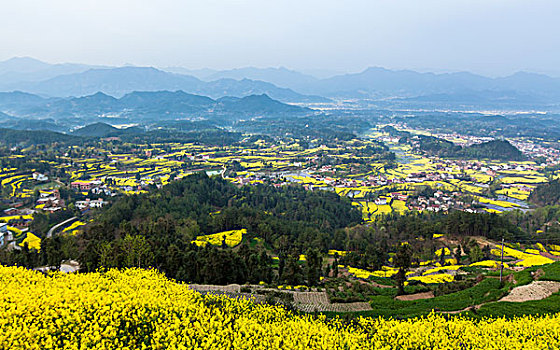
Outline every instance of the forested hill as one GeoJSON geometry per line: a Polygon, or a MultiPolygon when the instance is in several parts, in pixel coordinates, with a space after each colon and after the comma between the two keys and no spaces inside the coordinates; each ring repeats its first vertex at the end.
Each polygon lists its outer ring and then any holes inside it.
{"type": "Polygon", "coordinates": [[[73,132],[74,136],[75,135],[86,137],[103,137],[116,136],[120,136],[124,131],[105,123],[98,122],[98,123],[91,124],[78,129],[73,132]]]}
{"type": "Polygon", "coordinates": [[[473,159],[489,159],[504,160],[517,161],[526,160],[526,158],[520,150],[515,147],[507,140],[495,140],[479,144],[475,144],[471,146],[463,148],[460,153],[463,157],[473,159]]]}
{"type": "Polygon", "coordinates": [[[0,143],[8,146],[19,145],[29,145],[48,144],[56,142],[67,143],[75,143],[81,140],[79,137],[46,130],[17,130],[0,128],[0,143]]]}
{"type": "Polygon", "coordinates": [[[350,200],[327,191],[306,191],[302,186],[292,185],[277,187],[263,185],[238,187],[218,177],[209,177],[204,173],[197,173],[170,184],[149,194],[123,197],[101,215],[100,221],[117,225],[124,221],[134,222],[149,219],[155,221],[163,217],[169,217],[176,221],[186,217],[195,220],[204,233],[239,228],[246,224],[253,224],[245,220],[254,220],[243,216],[243,210],[252,210],[256,216],[261,215],[294,223],[303,222],[307,225],[327,230],[344,227],[361,222],[361,213],[351,205],[350,200]],[[229,213],[238,211],[239,217],[228,217],[229,213]],[[208,214],[219,210],[219,214],[208,214]]]}
{"type": "Polygon", "coordinates": [[[280,254],[288,254],[292,252],[325,251],[332,242],[336,229],[361,223],[361,213],[353,207],[348,199],[326,191],[307,192],[302,186],[289,185],[278,188],[264,185],[237,187],[219,177],[209,177],[204,173],[197,173],[146,194],[123,197],[102,212],[96,223],[78,237],[77,246],[82,247],[79,260],[84,270],[93,272],[100,267],[124,267],[131,248],[150,251],[141,260],[140,266],[154,266],[173,278],[185,281],[220,284],[271,281],[272,275],[270,258],[263,249],[255,250],[244,244],[238,249],[220,249],[209,245],[201,249],[191,243],[197,236],[239,229],[247,229],[246,242],[254,238],[263,242],[280,254]]]}
{"type": "Polygon", "coordinates": [[[444,139],[430,136],[417,135],[413,136],[403,137],[400,142],[412,144],[415,149],[428,155],[451,158],[470,159],[488,159],[510,161],[516,161],[527,160],[526,156],[507,140],[494,140],[478,144],[474,144],[470,146],[462,147],[444,139]]]}
{"type": "Polygon", "coordinates": [[[560,205],[560,180],[557,179],[546,183],[539,185],[534,189],[529,198],[530,201],[540,206],[553,205],[560,205]]]}

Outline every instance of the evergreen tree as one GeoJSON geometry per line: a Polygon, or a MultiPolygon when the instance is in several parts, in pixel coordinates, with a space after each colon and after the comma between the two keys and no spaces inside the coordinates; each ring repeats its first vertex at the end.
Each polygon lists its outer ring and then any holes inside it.
{"type": "Polygon", "coordinates": [[[406,271],[410,268],[412,251],[409,244],[405,243],[399,245],[397,252],[394,257],[394,262],[395,266],[399,269],[396,276],[396,280],[398,289],[398,294],[400,295],[404,294],[404,283],[406,280],[406,271]]]}

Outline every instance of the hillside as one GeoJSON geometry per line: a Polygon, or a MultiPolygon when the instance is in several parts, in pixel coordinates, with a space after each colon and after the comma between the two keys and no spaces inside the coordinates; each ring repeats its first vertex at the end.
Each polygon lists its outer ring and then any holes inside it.
{"type": "Polygon", "coordinates": [[[282,113],[280,114],[289,113],[300,113],[304,111],[311,111],[308,109],[282,103],[271,98],[265,94],[260,95],[252,95],[241,98],[223,98],[217,101],[217,109],[227,112],[247,113],[256,114],[260,113],[265,114],[282,113]]]}
{"type": "Polygon", "coordinates": [[[3,108],[9,108],[13,106],[24,105],[30,105],[42,103],[44,102],[44,99],[39,96],[27,93],[16,91],[11,92],[0,92],[0,106],[3,108]]]}
{"type": "Polygon", "coordinates": [[[264,68],[247,67],[243,68],[240,68],[215,72],[204,79],[209,81],[227,78],[239,80],[245,79],[258,80],[268,82],[278,86],[296,89],[299,86],[315,82],[317,79],[311,76],[292,70],[287,69],[283,67],[277,68],[264,68]]]}
{"type": "Polygon", "coordinates": [[[84,127],[78,129],[73,132],[73,134],[80,136],[103,137],[109,136],[109,135],[118,131],[118,129],[110,125],[103,123],[94,123],[96,124],[91,124],[84,127]]]}
{"type": "Polygon", "coordinates": [[[57,75],[44,80],[22,81],[12,78],[10,82],[0,82],[0,91],[8,91],[19,90],[31,93],[55,97],[85,96],[93,94],[99,91],[112,96],[120,97],[135,91],[141,91],[182,90],[190,93],[206,95],[215,98],[226,96],[232,96],[241,97],[250,94],[268,94],[274,98],[289,102],[324,102],[329,100],[318,96],[306,96],[287,88],[282,88],[268,82],[245,79],[238,80],[230,79],[222,79],[206,82],[189,75],[170,73],[151,67],[128,67],[94,68],[66,74],[57,75]]]}
{"type": "Polygon", "coordinates": [[[50,131],[42,130],[21,130],[15,131],[12,129],[0,128],[0,144],[4,144],[12,146],[15,145],[25,146],[29,145],[46,144],[56,142],[77,142],[80,138],[78,137],[50,131]]]}
{"type": "Polygon", "coordinates": [[[544,184],[539,185],[534,189],[529,197],[530,201],[540,206],[555,205],[560,205],[560,180],[556,179],[544,184]]]}
{"type": "Polygon", "coordinates": [[[407,142],[412,144],[417,151],[423,152],[431,156],[445,157],[450,158],[473,159],[485,159],[500,160],[517,161],[526,160],[526,156],[507,140],[494,140],[490,141],[463,147],[441,138],[419,135],[421,136],[406,136],[402,138],[400,142],[407,142]]]}
{"type": "MultiPolygon", "coordinates": [[[[25,119],[16,119],[10,116],[6,116],[5,120],[0,123],[0,128],[12,129],[21,130],[46,130],[50,131],[61,132],[65,131],[64,127],[56,124],[53,120],[47,119],[48,120],[25,119]]],[[[0,114],[0,119],[3,119],[1,113],[0,114]]]]}
{"type": "Polygon", "coordinates": [[[94,68],[100,68],[100,66],[94,66],[82,64],[65,63],[61,64],[51,64],[29,57],[13,57],[13,58],[0,62],[0,78],[1,84],[7,86],[23,82],[29,82],[45,80],[61,75],[79,73],[94,68]]]}
{"type": "Polygon", "coordinates": [[[14,118],[9,115],[5,113],[1,112],[0,113],[0,121],[3,120],[7,120],[12,119],[14,118]]]}
{"type": "Polygon", "coordinates": [[[485,142],[480,144],[476,144],[463,148],[461,152],[459,152],[460,156],[472,159],[491,159],[502,160],[519,161],[526,160],[526,158],[521,151],[520,151],[507,140],[492,140],[494,141],[485,142]]]}
{"type": "Polygon", "coordinates": [[[206,96],[191,94],[179,90],[177,91],[135,91],[129,93],[118,99],[101,92],[81,97],[44,99],[38,96],[16,92],[8,93],[0,93],[0,112],[7,111],[9,115],[21,118],[50,118],[54,120],[62,120],[71,126],[88,124],[99,121],[99,118],[112,118],[114,123],[125,124],[141,121],[156,121],[202,117],[206,118],[218,115],[236,118],[249,116],[266,116],[301,115],[313,113],[310,109],[284,103],[265,95],[252,95],[241,97],[227,97],[216,100],[206,96]]]}
{"type": "Polygon", "coordinates": [[[73,134],[78,136],[87,137],[99,137],[120,136],[122,135],[140,133],[144,131],[140,128],[134,127],[126,128],[122,129],[116,128],[108,124],[99,122],[85,126],[74,131],[73,134]]]}
{"type": "MultiPolygon", "coordinates": [[[[236,187],[220,177],[209,177],[204,173],[197,173],[169,184],[160,190],[140,196],[122,197],[101,214],[97,223],[84,235],[78,238],[84,246],[94,246],[103,242],[115,249],[115,255],[104,262],[104,266],[119,266],[122,262],[118,256],[129,254],[121,246],[122,241],[118,229],[120,223],[140,228],[153,225],[165,218],[173,218],[166,228],[143,233],[147,242],[155,248],[148,253],[159,263],[159,268],[169,276],[178,280],[215,284],[244,283],[248,277],[250,282],[271,281],[272,273],[268,255],[264,254],[255,260],[250,260],[246,251],[200,251],[190,244],[185,244],[184,237],[176,234],[184,229],[193,232],[219,232],[246,228],[255,236],[266,237],[271,243],[278,240],[284,235],[289,235],[293,245],[302,244],[308,237],[331,234],[336,229],[359,223],[362,215],[347,200],[327,191],[309,192],[298,186],[288,186],[277,188],[264,186],[236,187]],[[205,260],[208,265],[220,266],[220,269],[197,269],[196,265],[205,260]],[[170,255],[170,250],[181,246],[180,251],[170,255]],[[189,218],[188,223],[184,223],[184,218],[189,218]],[[254,269],[262,272],[250,273],[254,269]],[[220,213],[212,215],[217,209],[220,213]],[[192,264],[194,258],[198,263],[192,264]]],[[[98,253],[93,254],[80,260],[88,269],[95,270],[100,264],[98,253]]],[[[142,260],[143,267],[149,262],[142,260]]]]}
{"type": "Polygon", "coordinates": [[[152,270],[137,269],[99,273],[58,275],[51,277],[21,268],[0,267],[0,306],[4,311],[0,316],[0,347],[7,349],[66,349],[71,343],[92,349],[115,349],[119,348],[150,349],[228,349],[362,349],[385,348],[416,349],[484,348],[531,349],[546,348],[559,342],[558,331],[560,316],[530,317],[516,318],[508,321],[501,319],[487,319],[476,321],[431,315],[426,318],[403,321],[363,318],[349,324],[339,320],[327,320],[323,317],[299,316],[279,306],[270,306],[241,299],[232,299],[222,296],[202,295],[189,289],[188,285],[175,283],[152,270]]]}

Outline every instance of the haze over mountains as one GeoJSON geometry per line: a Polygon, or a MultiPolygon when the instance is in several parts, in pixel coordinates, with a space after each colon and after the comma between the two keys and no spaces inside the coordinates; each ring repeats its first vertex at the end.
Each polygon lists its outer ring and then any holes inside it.
{"type": "Polygon", "coordinates": [[[192,71],[182,68],[159,69],[150,67],[97,67],[75,64],[49,64],[29,58],[16,58],[0,63],[0,91],[21,91],[52,97],[76,97],[90,95],[100,92],[119,98],[133,91],[183,91],[216,99],[226,96],[240,97],[263,94],[286,103],[326,103],[332,100],[348,99],[376,101],[381,107],[447,107],[452,108],[469,107],[514,109],[519,108],[531,108],[557,111],[560,99],[560,79],[540,74],[521,72],[506,77],[490,78],[466,72],[438,74],[417,72],[405,70],[396,71],[373,67],[358,73],[338,75],[323,79],[284,68],[257,68],[249,67],[223,71],[205,70],[192,71]]]}
{"type": "Polygon", "coordinates": [[[208,82],[203,81],[193,76],[167,72],[151,67],[91,67],[70,64],[58,65],[51,65],[28,58],[16,58],[0,63],[0,91],[21,91],[53,97],[76,97],[89,95],[101,92],[117,97],[121,97],[128,93],[135,91],[158,91],[167,90],[172,91],[181,90],[189,93],[203,95],[215,98],[220,98],[226,96],[243,97],[255,94],[267,94],[273,98],[288,102],[328,102],[328,99],[317,96],[305,96],[286,88],[281,88],[267,82],[244,79],[237,80],[231,79],[219,79],[208,82]]]}
{"type": "Polygon", "coordinates": [[[205,96],[189,94],[182,91],[145,91],[129,93],[118,99],[100,92],[87,96],[67,98],[44,98],[37,95],[21,92],[0,93],[0,108],[6,114],[0,115],[0,119],[11,125],[17,125],[24,129],[42,129],[57,130],[56,126],[45,123],[47,119],[53,124],[72,126],[101,120],[105,120],[114,123],[148,123],[158,120],[192,119],[213,117],[234,120],[259,116],[271,116],[280,117],[288,114],[292,116],[304,115],[314,112],[307,108],[283,103],[272,99],[266,95],[250,95],[242,98],[234,97],[225,97],[215,100],[205,96]],[[36,119],[41,119],[42,123],[35,123],[36,119]]]}

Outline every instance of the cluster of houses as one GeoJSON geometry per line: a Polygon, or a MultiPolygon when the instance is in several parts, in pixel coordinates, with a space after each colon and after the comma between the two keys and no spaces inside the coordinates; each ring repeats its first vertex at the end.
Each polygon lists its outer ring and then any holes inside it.
{"type": "Polygon", "coordinates": [[[553,165],[560,164],[560,150],[555,148],[550,147],[546,147],[542,145],[530,142],[518,142],[512,141],[512,144],[518,148],[522,152],[532,158],[541,158],[546,160],[545,165],[553,165]]]}
{"type": "Polygon", "coordinates": [[[7,242],[12,240],[14,238],[11,236],[11,232],[8,229],[8,227],[6,223],[0,223],[0,247],[3,247],[7,242]]]}
{"type": "Polygon", "coordinates": [[[398,200],[406,202],[408,198],[409,197],[405,194],[398,192],[392,192],[394,193],[390,193],[387,195],[377,197],[374,202],[377,205],[385,205],[390,204],[394,200],[398,200]]]}
{"type": "Polygon", "coordinates": [[[91,200],[93,199],[86,198],[85,200],[80,201],[76,201],[75,204],[76,208],[83,211],[84,210],[97,208],[101,208],[109,202],[103,200],[102,198],[96,199],[91,200]]]}
{"type": "MultiPolygon", "coordinates": [[[[93,180],[89,181],[83,180],[78,180],[80,181],[75,181],[70,184],[71,188],[77,191],[85,193],[91,193],[97,195],[115,196],[117,194],[109,188],[103,181],[99,180],[93,180]]],[[[132,191],[134,188],[131,186],[124,186],[122,190],[128,191],[132,191]]]]}
{"type": "Polygon", "coordinates": [[[13,249],[20,249],[20,248],[16,243],[14,235],[12,231],[14,228],[20,231],[23,233],[28,231],[28,228],[19,228],[12,224],[9,225],[13,228],[10,230],[7,223],[4,223],[0,222],[0,247],[3,247],[8,246],[13,249]]]}
{"type": "Polygon", "coordinates": [[[442,191],[435,191],[432,197],[419,196],[411,200],[408,206],[411,209],[420,210],[418,211],[424,210],[437,212],[441,211],[445,212],[451,209],[455,209],[468,211],[472,210],[471,203],[465,203],[463,200],[464,195],[459,192],[445,193],[442,191]]]}
{"type": "MultiPolygon", "coordinates": [[[[25,208],[21,206],[16,206],[18,207],[13,207],[3,210],[3,212],[2,216],[7,216],[16,217],[21,216],[32,215],[35,211],[36,210],[25,208]]],[[[14,222],[13,226],[22,227],[26,227],[28,226],[28,222],[27,220],[19,219],[18,219],[11,220],[14,222]]]]}
{"type": "Polygon", "coordinates": [[[71,182],[71,188],[77,191],[86,192],[87,192],[98,189],[104,186],[102,181],[98,180],[85,181],[81,180],[77,181],[71,182]]]}
{"type": "Polygon", "coordinates": [[[38,172],[34,172],[32,175],[33,180],[35,180],[41,182],[45,182],[49,180],[49,177],[45,175],[38,172]]]}
{"type": "Polygon", "coordinates": [[[61,199],[60,193],[58,189],[54,189],[52,190],[44,190],[40,191],[40,195],[36,202],[36,208],[48,212],[55,212],[61,210],[65,207],[65,203],[63,199],[61,199]]]}

